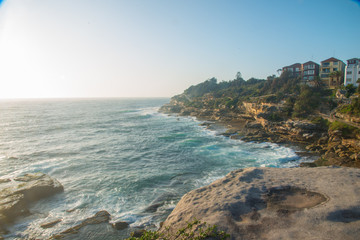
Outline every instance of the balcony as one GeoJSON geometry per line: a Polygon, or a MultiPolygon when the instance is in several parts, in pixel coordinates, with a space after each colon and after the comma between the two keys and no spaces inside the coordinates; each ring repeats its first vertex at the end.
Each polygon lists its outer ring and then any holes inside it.
{"type": "Polygon", "coordinates": [[[321,78],[328,78],[329,76],[329,74],[321,74],[321,78]]]}

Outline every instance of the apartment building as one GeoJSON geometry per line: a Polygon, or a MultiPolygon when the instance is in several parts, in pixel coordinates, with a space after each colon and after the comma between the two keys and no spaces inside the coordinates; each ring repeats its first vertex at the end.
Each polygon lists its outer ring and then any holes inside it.
{"type": "Polygon", "coordinates": [[[356,81],[360,80],[360,59],[358,58],[353,58],[348,60],[347,61],[347,65],[345,69],[345,81],[344,85],[352,84],[355,86],[359,86],[360,83],[356,81]]]}
{"type": "Polygon", "coordinates": [[[341,85],[342,84],[344,79],[345,63],[338,59],[332,57],[321,62],[320,69],[320,78],[325,86],[326,86],[333,89],[341,85]]]}

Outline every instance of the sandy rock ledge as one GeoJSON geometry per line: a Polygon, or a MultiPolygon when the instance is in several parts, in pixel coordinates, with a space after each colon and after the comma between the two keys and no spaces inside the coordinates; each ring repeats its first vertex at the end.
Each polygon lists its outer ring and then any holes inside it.
{"type": "Polygon", "coordinates": [[[292,168],[288,169],[270,168],[250,168],[237,170],[230,173],[225,177],[205,187],[190,192],[182,197],[180,201],[164,223],[160,231],[165,231],[165,227],[170,227],[170,231],[174,232],[186,226],[186,222],[190,222],[195,218],[207,223],[217,225],[220,230],[224,230],[231,235],[231,239],[357,239],[360,235],[360,169],[350,168],[324,167],[316,168],[292,168]]]}
{"type": "Polygon", "coordinates": [[[63,186],[56,180],[45,174],[41,173],[33,173],[18,177],[11,180],[5,181],[0,185],[0,234],[6,232],[6,226],[12,223],[17,217],[26,215],[30,214],[28,207],[30,204],[40,199],[51,196],[57,193],[65,191],[64,190],[63,186]]]}

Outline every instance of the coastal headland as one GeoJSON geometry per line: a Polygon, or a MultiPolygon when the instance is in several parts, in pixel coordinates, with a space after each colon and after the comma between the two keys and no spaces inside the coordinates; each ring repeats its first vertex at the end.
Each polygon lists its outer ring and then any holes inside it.
{"type": "Polygon", "coordinates": [[[300,83],[298,79],[291,78],[285,74],[278,78],[265,80],[251,79],[247,81],[240,79],[227,82],[217,83],[216,79],[211,79],[189,88],[179,95],[173,97],[169,103],[161,107],[160,112],[182,116],[193,116],[203,121],[203,125],[210,128],[215,124],[221,124],[228,129],[222,135],[235,139],[246,141],[283,143],[301,145],[306,152],[301,154],[311,154],[319,158],[312,163],[303,163],[302,166],[328,166],[333,165],[360,168],[360,99],[357,93],[348,98],[341,96],[336,98],[337,89],[328,89],[322,86],[312,87],[300,83]]]}

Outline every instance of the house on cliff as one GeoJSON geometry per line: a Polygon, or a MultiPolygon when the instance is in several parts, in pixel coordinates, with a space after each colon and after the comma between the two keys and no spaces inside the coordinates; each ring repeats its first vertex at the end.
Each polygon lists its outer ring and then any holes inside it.
{"type": "Polygon", "coordinates": [[[314,85],[313,82],[319,75],[319,71],[320,65],[312,61],[309,61],[305,63],[304,62],[303,67],[302,80],[303,82],[312,86],[314,85]]]}
{"type": "Polygon", "coordinates": [[[353,84],[354,86],[358,86],[360,83],[356,82],[359,80],[360,80],[360,59],[358,58],[353,58],[348,60],[347,61],[347,65],[345,69],[345,81],[344,85],[353,84]]]}
{"type": "Polygon", "coordinates": [[[320,69],[320,78],[324,85],[328,87],[329,88],[333,89],[341,85],[342,84],[344,79],[345,63],[340,60],[333,57],[330,58],[325,60],[321,62],[320,69]]]}
{"type": "Polygon", "coordinates": [[[295,63],[295,64],[288,66],[283,67],[282,72],[285,73],[283,72],[288,72],[291,77],[300,77],[302,74],[302,64],[298,63],[295,63]]]}

